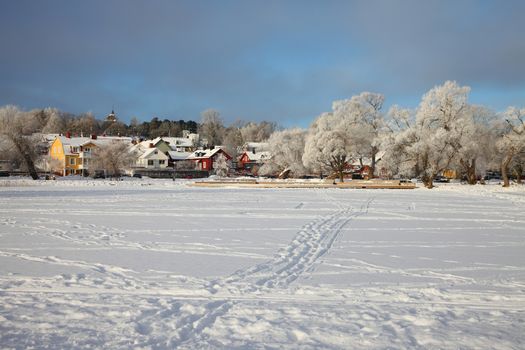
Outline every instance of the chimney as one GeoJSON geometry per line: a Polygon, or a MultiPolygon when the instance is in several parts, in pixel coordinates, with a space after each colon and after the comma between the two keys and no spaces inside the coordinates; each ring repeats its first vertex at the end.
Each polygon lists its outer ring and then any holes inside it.
{"type": "Polygon", "coordinates": [[[97,139],[97,135],[95,134],[91,134],[91,139],[96,140],[97,139]]]}
{"type": "Polygon", "coordinates": [[[66,138],[71,138],[71,134],[68,130],[65,135],[66,138]]]}
{"type": "Polygon", "coordinates": [[[153,143],[149,143],[149,148],[154,148],[154,144],[153,143]]]}

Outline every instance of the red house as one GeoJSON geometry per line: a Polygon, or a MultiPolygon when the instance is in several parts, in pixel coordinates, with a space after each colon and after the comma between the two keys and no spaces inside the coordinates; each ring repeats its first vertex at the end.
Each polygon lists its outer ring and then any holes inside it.
{"type": "Polygon", "coordinates": [[[220,154],[223,154],[228,161],[233,158],[224,151],[224,150],[217,146],[212,149],[202,150],[198,150],[194,152],[185,159],[193,161],[199,166],[199,170],[211,171],[213,168],[213,163],[220,154]]]}
{"type": "Polygon", "coordinates": [[[270,152],[262,151],[264,152],[246,151],[241,155],[238,164],[239,170],[250,171],[255,168],[262,166],[270,157],[270,152]]]}

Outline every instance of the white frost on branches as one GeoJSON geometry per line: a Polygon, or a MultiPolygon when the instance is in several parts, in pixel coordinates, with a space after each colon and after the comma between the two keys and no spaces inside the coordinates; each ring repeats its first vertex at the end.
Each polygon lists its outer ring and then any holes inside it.
{"type": "Polygon", "coordinates": [[[322,174],[324,172],[334,172],[342,182],[344,171],[348,163],[350,163],[352,155],[355,151],[354,145],[351,141],[352,130],[352,126],[347,118],[339,113],[324,113],[318,117],[310,127],[305,143],[305,150],[302,158],[304,164],[315,172],[318,171],[322,174]]]}
{"type": "Polygon", "coordinates": [[[306,169],[303,164],[302,159],[305,147],[306,130],[297,128],[274,132],[267,141],[269,146],[268,150],[272,157],[266,161],[259,171],[260,175],[272,175],[280,173],[289,169],[290,174],[295,177],[301,176],[306,174],[306,169]]]}
{"type": "Polygon", "coordinates": [[[228,174],[229,166],[226,158],[221,152],[215,159],[213,163],[213,169],[215,170],[215,174],[220,177],[226,177],[228,174]]]}

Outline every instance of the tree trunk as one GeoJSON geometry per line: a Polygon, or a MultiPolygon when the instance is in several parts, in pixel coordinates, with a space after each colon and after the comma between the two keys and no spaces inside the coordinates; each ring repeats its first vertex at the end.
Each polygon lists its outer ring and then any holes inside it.
{"type": "Polygon", "coordinates": [[[521,164],[517,164],[513,169],[516,176],[516,180],[517,184],[522,184],[522,179],[523,167],[521,164]]]}
{"type": "Polygon", "coordinates": [[[33,160],[30,155],[26,152],[25,154],[24,152],[24,159],[29,173],[33,180],[37,180],[39,178],[33,160]]]}
{"type": "Polygon", "coordinates": [[[477,181],[476,174],[476,160],[475,158],[471,160],[470,165],[468,169],[467,174],[468,183],[471,185],[475,185],[477,181]]]}
{"type": "Polygon", "coordinates": [[[477,184],[476,171],[476,159],[474,158],[469,161],[465,161],[461,158],[460,163],[464,169],[466,173],[467,179],[468,184],[473,185],[477,184]]]}
{"type": "Polygon", "coordinates": [[[21,141],[14,139],[12,139],[13,143],[15,146],[17,150],[23,158],[28,171],[33,180],[37,180],[38,178],[38,174],[35,167],[34,162],[31,156],[25,148],[24,150],[24,145],[21,141]]]}
{"type": "Polygon", "coordinates": [[[375,172],[376,158],[376,154],[374,153],[371,158],[371,163],[369,171],[369,179],[371,179],[375,178],[375,172]]]}
{"type": "Polygon", "coordinates": [[[422,177],[422,181],[426,188],[431,189],[434,187],[433,184],[433,180],[434,176],[423,175],[422,177]]]}
{"type": "Polygon", "coordinates": [[[346,160],[346,156],[334,156],[333,155],[331,163],[330,161],[330,166],[332,170],[339,178],[341,182],[344,182],[344,171],[347,163],[346,160]]]}
{"type": "Polygon", "coordinates": [[[511,153],[507,153],[504,159],[501,164],[501,172],[503,179],[503,187],[509,187],[510,185],[509,177],[508,175],[509,165],[512,159],[513,158],[511,153]]]}

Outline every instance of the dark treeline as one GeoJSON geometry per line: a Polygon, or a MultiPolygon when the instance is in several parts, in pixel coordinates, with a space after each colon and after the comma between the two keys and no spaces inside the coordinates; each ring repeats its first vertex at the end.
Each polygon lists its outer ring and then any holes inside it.
{"type": "Polygon", "coordinates": [[[96,118],[90,113],[84,113],[77,115],[52,109],[44,109],[31,112],[44,119],[48,120],[46,131],[50,133],[60,133],[64,134],[68,132],[77,136],[82,135],[86,136],[92,134],[113,136],[117,135],[128,136],[134,136],[146,138],[153,138],[161,136],[182,137],[182,130],[187,130],[192,133],[196,133],[198,129],[198,123],[194,121],[161,119],[154,117],[149,121],[140,121],[136,118],[132,118],[131,122],[127,124],[120,121],[102,120],[96,118]],[[54,120],[49,124],[49,119],[54,120]]]}

